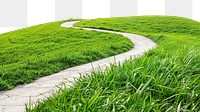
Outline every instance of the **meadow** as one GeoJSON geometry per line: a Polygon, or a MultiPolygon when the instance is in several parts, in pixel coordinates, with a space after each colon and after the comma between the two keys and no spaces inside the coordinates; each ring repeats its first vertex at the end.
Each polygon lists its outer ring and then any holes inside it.
{"type": "Polygon", "coordinates": [[[53,74],[67,68],[97,60],[118,54],[127,51],[133,47],[133,43],[128,39],[120,35],[116,34],[104,33],[93,31],[87,31],[80,29],[64,28],[59,25],[67,21],[59,21],[57,22],[47,23],[18,30],[2,34],[0,34],[0,91],[5,90],[12,89],[18,85],[32,82],[40,77],[53,74]]]}
{"type": "Polygon", "coordinates": [[[154,49],[149,51],[143,56],[136,59],[131,59],[126,61],[122,64],[112,64],[110,68],[106,69],[104,72],[100,71],[93,71],[90,76],[86,76],[76,80],[73,87],[66,88],[64,84],[61,89],[51,97],[44,101],[36,103],[35,107],[27,106],[27,112],[61,112],[65,111],[90,112],[112,112],[110,111],[135,112],[141,111],[146,112],[154,112],[164,111],[169,112],[176,111],[178,112],[183,111],[187,112],[192,111],[196,112],[200,110],[200,23],[186,18],[169,16],[138,16],[134,17],[126,17],[108,18],[89,20],[84,20],[74,25],[76,26],[105,29],[126,32],[143,35],[148,37],[160,44],[154,49]]]}

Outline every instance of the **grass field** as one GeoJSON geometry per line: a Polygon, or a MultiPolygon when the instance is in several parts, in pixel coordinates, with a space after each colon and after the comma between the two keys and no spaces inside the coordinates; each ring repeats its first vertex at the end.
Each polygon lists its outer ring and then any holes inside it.
{"type": "Polygon", "coordinates": [[[22,29],[4,34],[0,34],[0,90],[5,90],[10,89],[14,87],[19,84],[22,84],[32,82],[33,80],[43,76],[49,75],[64,69],[96,60],[127,51],[133,47],[132,42],[128,39],[120,35],[116,34],[102,33],[94,31],[87,31],[79,29],[65,28],[59,26],[66,21],[59,21],[40,25],[22,29]]]}
{"type": "Polygon", "coordinates": [[[200,111],[200,23],[189,19],[177,17],[163,16],[142,16],[138,17],[107,18],[104,19],[86,20],[76,24],[76,26],[83,27],[88,27],[114,30],[118,31],[134,33],[147,36],[157,42],[160,46],[148,52],[143,56],[134,60],[128,60],[123,64],[113,65],[103,73],[100,71],[93,72],[91,76],[81,78],[76,82],[74,86],[68,89],[64,88],[59,91],[52,97],[36,105],[36,107],[27,109],[27,111],[34,112],[61,112],[66,111],[95,112],[124,111],[132,112],[137,111],[159,112],[165,111],[169,112],[176,111],[178,112],[183,111],[200,111]]]}

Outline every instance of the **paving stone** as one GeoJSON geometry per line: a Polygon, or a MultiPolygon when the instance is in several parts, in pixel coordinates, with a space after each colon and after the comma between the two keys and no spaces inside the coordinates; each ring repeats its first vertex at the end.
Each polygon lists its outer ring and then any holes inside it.
{"type": "MultiPolygon", "coordinates": [[[[48,92],[52,92],[54,90],[55,86],[54,84],[54,87],[50,88],[34,87],[32,88],[27,88],[28,91],[23,93],[24,94],[20,94],[19,96],[26,97],[36,97],[44,94],[48,92]]],[[[25,87],[24,89],[26,89],[25,87]]]]}
{"type": "Polygon", "coordinates": [[[5,106],[7,107],[3,106],[0,106],[0,112],[24,112],[25,110],[24,111],[24,106],[5,106]]]}

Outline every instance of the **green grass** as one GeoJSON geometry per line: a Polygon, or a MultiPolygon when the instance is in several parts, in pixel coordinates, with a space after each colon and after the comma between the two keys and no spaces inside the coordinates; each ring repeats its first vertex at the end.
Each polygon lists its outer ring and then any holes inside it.
{"type": "Polygon", "coordinates": [[[118,54],[127,51],[133,47],[132,42],[128,39],[118,34],[102,33],[94,31],[86,31],[81,29],[63,28],[59,26],[66,21],[58,21],[60,22],[55,22],[44,24],[22,29],[4,34],[0,34],[0,90],[5,90],[10,89],[14,87],[19,84],[29,83],[38,78],[44,76],[52,74],[64,69],[96,60],[118,54]]]}
{"type": "Polygon", "coordinates": [[[200,111],[200,23],[189,19],[177,17],[163,16],[141,16],[139,17],[106,18],[102,19],[86,20],[76,24],[76,26],[97,28],[114,30],[118,31],[134,33],[147,36],[155,41],[159,44],[156,48],[148,52],[142,57],[132,60],[128,60],[122,64],[114,64],[104,72],[98,71],[93,72],[91,76],[83,77],[77,80],[74,86],[68,89],[64,87],[51,97],[44,101],[39,103],[33,108],[29,107],[26,111],[35,112],[66,112],[70,111],[91,112],[127,111],[132,112],[144,111],[153,112],[151,111],[160,112],[165,111],[169,112],[192,111],[200,111]]]}

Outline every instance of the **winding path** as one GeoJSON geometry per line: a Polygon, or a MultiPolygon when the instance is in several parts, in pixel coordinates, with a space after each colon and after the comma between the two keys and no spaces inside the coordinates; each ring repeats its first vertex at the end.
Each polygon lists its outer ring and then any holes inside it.
{"type": "MultiPolygon", "coordinates": [[[[154,48],[156,45],[156,43],[149,39],[145,37],[133,34],[111,31],[96,29],[86,28],[82,28],[85,30],[93,30],[101,32],[105,32],[114,33],[120,34],[130,39],[134,44],[134,48],[127,52],[114,56],[96,61],[86,64],[78,66],[72,67],[49,76],[44,77],[37,80],[32,83],[19,86],[13,89],[8,91],[4,91],[0,92],[0,112],[24,112],[25,110],[25,104],[29,102],[31,98],[32,103],[33,102],[37,102],[38,100],[42,100],[49,96],[59,88],[55,87],[58,86],[63,82],[66,83],[68,87],[73,85],[72,84],[73,80],[74,82],[74,78],[79,78],[80,74],[84,75],[88,73],[93,69],[98,69],[100,66],[102,70],[103,69],[104,69],[110,65],[109,63],[120,62],[122,62],[127,59],[133,58],[137,56],[141,56],[145,52],[150,49],[154,48]]],[[[61,25],[62,27],[71,28],[69,27],[77,28],[72,25],[78,21],[74,21],[76,22],[67,22],[61,25]]]]}

